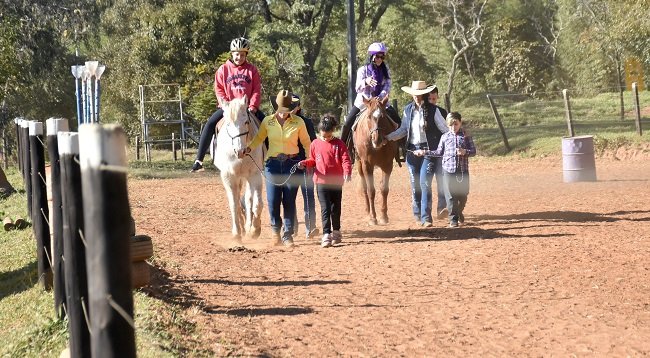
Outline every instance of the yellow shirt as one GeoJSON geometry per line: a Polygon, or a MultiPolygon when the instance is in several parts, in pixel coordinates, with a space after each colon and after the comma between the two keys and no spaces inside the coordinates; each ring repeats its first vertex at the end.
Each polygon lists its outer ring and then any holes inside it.
{"type": "Polygon", "coordinates": [[[249,145],[250,149],[254,149],[258,146],[268,137],[269,143],[269,148],[267,152],[267,157],[274,157],[281,153],[289,155],[299,153],[298,140],[302,145],[308,158],[310,155],[310,147],[311,141],[304,122],[302,119],[292,114],[287,118],[282,126],[278,122],[275,114],[265,117],[256,136],[249,145]]]}

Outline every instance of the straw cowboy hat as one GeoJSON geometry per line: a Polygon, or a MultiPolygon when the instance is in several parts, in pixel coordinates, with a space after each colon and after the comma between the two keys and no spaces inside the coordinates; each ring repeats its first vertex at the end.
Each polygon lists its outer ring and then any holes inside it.
{"type": "Polygon", "coordinates": [[[291,111],[292,103],[292,97],[293,97],[291,92],[287,90],[282,90],[280,91],[279,91],[276,97],[275,102],[277,105],[277,107],[276,111],[280,113],[287,113],[291,111]]]}
{"type": "Polygon", "coordinates": [[[429,92],[433,91],[436,87],[435,85],[427,86],[425,82],[426,81],[412,81],[411,87],[410,87],[405,86],[401,87],[402,90],[412,95],[422,95],[429,92]]]}

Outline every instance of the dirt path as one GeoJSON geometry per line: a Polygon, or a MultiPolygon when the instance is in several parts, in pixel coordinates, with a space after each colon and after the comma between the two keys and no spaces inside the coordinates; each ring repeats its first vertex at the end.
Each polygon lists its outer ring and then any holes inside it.
{"type": "MultiPolygon", "coordinates": [[[[222,187],[214,175],[191,176],[174,180],[130,180],[130,198],[139,233],[151,234],[159,260],[167,263],[165,278],[158,283],[159,294],[188,307],[187,315],[198,323],[200,338],[215,355],[322,356],[558,355],[599,356],[649,356],[650,352],[650,162],[597,160],[598,182],[563,184],[561,159],[500,161],[477,158],[472,164],[472,186],[466,213],[468,224],[458,229],[446,228],[446,222],[437,221],[431,229],[416,228],[410,212],[410,192],[405,168],[396,169],[391,185],[390,226],[368,228],[354,182],[344,188],[343,219],[344,242],[340,247],[321,249],[315,240],[298,239],[295,249],[269,247],[265,240],[245,241],[248,251],[228,250],[230,221],[222,187]]],[[[268,212],[264,207],[263,234],[269,235],[268,212]]]]}

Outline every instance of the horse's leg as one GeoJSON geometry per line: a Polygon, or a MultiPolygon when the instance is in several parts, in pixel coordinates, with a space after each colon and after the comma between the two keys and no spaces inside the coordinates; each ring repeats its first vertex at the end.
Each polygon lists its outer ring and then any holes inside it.
{"type": "Polygon", "coordinates": [[[368,197],[367,183],[365,177],[365,173],[363,168],[364,166],[363,161],[359,160],[358,164],[357,165],[358,173],[361,179],[360,181],[361,183],[361,189],[360,191],[363,196],[365,205],[365,210],[368,218],[369,216],[370,218],[370,209],[368,197]]]}
{"type": "Polygon", "coordinates": [[[261,215],[263,203],[262,200],[262,185],[263,187],[262,177],[256,172],[248,178],[248,184],[250,189],[251,203],[250,209],[251,221],[251,225],[249,228],[249,235],[253,238],[259,238],[261,231],[261,215]]]}
{"type": "Polygon", "coordinates": [[[388,224],[389,221],[387,213],[387,199],[389,191],[389,186],[390,178],[392,170],[392,159],[391,162],[391,167],[387,168],[382,166],[382,176],[380,184],[381,196],[380,214],[379,223],[382,224],[388,224]]]}
{"type": "Polygon", "coordinates": [[[375,196],[376,192],[374,182],[374,165],[368,163],[364,163],[364,178],[366,182],[367,194],[366,198],[369,217],[369,225],[376,225],[377,223],[376,213],[375,206],[375,196]]]}
{"type": "Polygon", "coordinates": [[[244,188],[243,202],[244,206],[242,211],[244,216],[245,223],[244,224],[244,232],[248,235],[250,235],[251,228],[252,222],[252,200],[251,187],[250,183],[248,179],[246,179],[243,184],[244,188]]]}
{"type": "Polygon", "coordinates": [[[240,194],[240,180],[234,176],[234,178],[222,173],[221,178],[224,186],[229,204],[231,214],[232,224],[232,238],[239,241],[241,238],[241,227],[240,218],[241,214],[240,197],[239,192],[240,194]]]}

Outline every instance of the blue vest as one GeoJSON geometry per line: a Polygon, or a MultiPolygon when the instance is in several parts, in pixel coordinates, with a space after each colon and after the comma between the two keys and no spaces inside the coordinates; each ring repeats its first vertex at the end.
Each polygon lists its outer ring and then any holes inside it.
{"type": "MultiPolygon", "coordinates": [[[[433,150],[437,149],[442,133],[438,128],[435,123],[434,119],[436,107],[428,103],[425,104],[427,112],[425,119],[426,123],[427,123],[425,131],[428,146],[429,150],[433,150]]],[[[405,117],[402,121],[407,121],[407,128],[409,128],[407,132],[406,139],[406,145],[408,146],[409,141],[411,132],[410,129],[411,122],[413,118],[413,111],[415,104],[414,102],[409,102],[404,109],[405,117]]]]}

